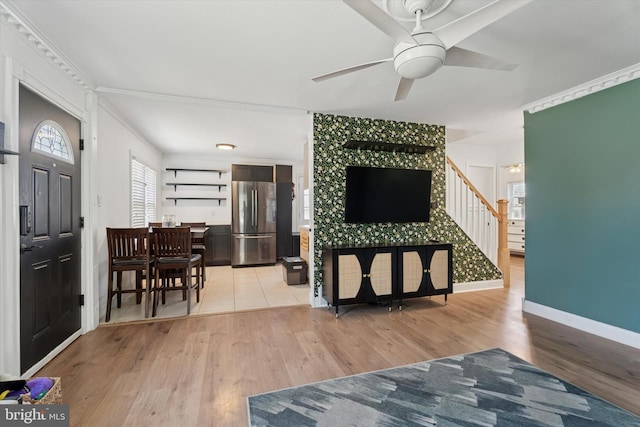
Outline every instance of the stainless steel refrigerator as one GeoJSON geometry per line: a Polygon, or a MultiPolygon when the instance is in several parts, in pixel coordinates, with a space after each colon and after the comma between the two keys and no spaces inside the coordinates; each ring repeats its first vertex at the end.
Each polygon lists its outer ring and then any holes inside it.
{"type": "Polygon", "coordinates": [[[277,215],[276,184],[268,182],[238,181],[232,181],[232,252],[231,263],[232,267],[248,265],[274,264],[276,260],[276,223],[277,215]]]}

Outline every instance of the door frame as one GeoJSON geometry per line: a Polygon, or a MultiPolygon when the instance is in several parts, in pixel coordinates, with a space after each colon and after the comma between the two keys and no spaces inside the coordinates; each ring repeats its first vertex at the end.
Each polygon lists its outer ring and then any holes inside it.
{"type": "MultiPolygon", "coordinates": [[[[81,291],[85,296],[85,304],[81,309],[81,329],[66,340],[39,362],[25,372],[22,377],[31,376],[51,360],[79,336],[97,327],[99,318],[98,266],[96,257],[97,211],[95,204],[90,203],[97,190],[97,153],[97,96],[88,90],[80,90],[83,106],[71,100],[73,93],[66,91],[64,95],[26,70],[11,58],[4,56],[2,63],[4,79],[0,83],[0,93],[4,88],[5,102],[5,143],[8,148],[19,152],[19,85],[23,85],[79,120],[81,124],[80,136],[85,141],[84,150],[80,152],[81,160],[81,215],[85,217],[85,226],[81,231],[81,291]]],[[[5,237],[0,254],[4,262],[0,274],[0,280],[4,283],[13,285],[0,287],[0,295],[4,303],[0,315],[0,323],[11,326],[0,331],[0,336],[4,347],[0,355],[0,371],[21,376],[20,359],[20,326],[19,322],[20,292],[20,276],[19,231],[18,201],[19,197],[19,155],[3,164],[2,197],[2,233],[5,237]]]]}
{"type": "MultiPolygon", "coordinates": [[[[497,210],[498,191],[497,180],[497,176],[496,165],[492,164],[473,163],[465,162],[465,173],[470,180],[472,173],[470,172],[472,169],[479,170],[486,170],[490,176],[492,189],[491,190],[493,194],[492,195],[482,194],[491,204],[497,210]]],[[[474,186],[477,184],[472,182],[474,186]]],[[[479,184],[477,187],[481,187],[479,184]]]]}

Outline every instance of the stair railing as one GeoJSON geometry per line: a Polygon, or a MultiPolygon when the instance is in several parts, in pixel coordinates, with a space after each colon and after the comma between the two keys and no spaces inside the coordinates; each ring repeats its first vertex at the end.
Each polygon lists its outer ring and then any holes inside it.
{"type": "Polygon", "coordinates": [[[470,238],[482,251],[488,259],[496,265],[503,273],[503,281],[505,286],[509,286],[509,260],[509,250],[507,244],[507,200],[498,200],[498,211],[494,208],[447,155],[446,180],[447,184],[446,195],[447,212],[470,238]]]}

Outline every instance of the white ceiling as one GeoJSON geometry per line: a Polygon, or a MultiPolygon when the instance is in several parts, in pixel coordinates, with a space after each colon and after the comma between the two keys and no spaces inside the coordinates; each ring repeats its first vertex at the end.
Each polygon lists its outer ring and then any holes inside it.
{"type": "MultiPolygon", "coordinates": [[[[302,145],[308,140],[310,127],[309,111],[445,125],[463,131],[455,132],[461,142],[496,145],[522,142],[523,106],[569,88],[640,62],[640,0],[535,0],[457,45],[520,65],[512,72],[446,67],[415,83],[406,101],[393,102],[399,78],[389,63],[315,84],[310,78],[356,64],[390,57],[395,42],[339,0],[15,0],[8,3],[76,68],[85,79],[138,133],[167,153],[213,154],[215,142],[229,142],[237,145],[236,156],[297,160],[302,158],[302,145]]],[[[444,12],[424,22],[426,27],[433,30],[490,2],[486,0],[454,0],[444,12]]]]}

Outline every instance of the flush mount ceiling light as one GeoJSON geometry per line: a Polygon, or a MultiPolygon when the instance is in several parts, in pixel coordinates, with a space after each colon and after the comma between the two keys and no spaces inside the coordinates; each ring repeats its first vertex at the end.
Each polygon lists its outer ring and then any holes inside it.
{"type": "Polygon", "coordinates": [[[216,146],[218,149],[227,150],[232,150],[236,148],[236,146],[232,144],[226,143],[218,143],[220,144],[216,144],[216,146]]]}

